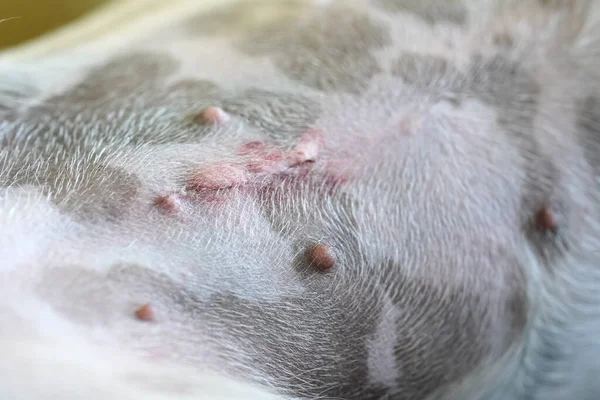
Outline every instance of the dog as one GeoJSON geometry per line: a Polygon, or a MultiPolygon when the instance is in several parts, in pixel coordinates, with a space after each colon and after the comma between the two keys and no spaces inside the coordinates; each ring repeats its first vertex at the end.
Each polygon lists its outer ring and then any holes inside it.
{"type": "Polygon", "coordinates": [[[215,3],[183,1],[147,12],[125,25],[116,24],[91,37],[71,28],[61,36],[77,43],[43,52],[34,46],[0,55],[0,398],[8,400],[143,399],[348,399],[442,400],[597,399],[600,395],[600,252],[600,4],[590,0],[357,0],[351,1],[239,0],[215,3]]]}

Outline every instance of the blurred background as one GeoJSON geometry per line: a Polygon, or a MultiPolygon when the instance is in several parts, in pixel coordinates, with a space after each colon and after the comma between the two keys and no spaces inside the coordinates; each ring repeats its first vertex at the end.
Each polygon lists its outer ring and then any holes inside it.
{"type": "Polygon", "coordinates": [[[100,6],[115,0],[0,0],[0,50],[20,44],[40,36],[93,11],[100,6]]]}

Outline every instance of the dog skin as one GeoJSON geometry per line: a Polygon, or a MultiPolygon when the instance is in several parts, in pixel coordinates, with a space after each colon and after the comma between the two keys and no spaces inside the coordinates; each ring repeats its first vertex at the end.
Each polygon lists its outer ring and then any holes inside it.
{"type": "Polygon", "coordinates": [[[139,36],[110,45],[87,46],[33,61],[0,61],[0,399],[349,399],[442,400],[595,399],[600,398],[600,240],[600,71],[600,3],[592,1],[510,0],[453,1],[395,0],[325,1],[242,0],[163,21],[139,36]]]}

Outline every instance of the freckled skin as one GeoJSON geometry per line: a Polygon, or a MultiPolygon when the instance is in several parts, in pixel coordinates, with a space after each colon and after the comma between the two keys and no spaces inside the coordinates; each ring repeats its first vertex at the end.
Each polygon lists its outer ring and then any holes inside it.
{"type": "Polygon", "coordinates": [[[599,398],[600,256],[600,209],[598,179],[600,146],[599,3],[584,1],[487,2],[386,0],[313,2],[262,0],[219,5],[209,10],[185,10],[160,25],[143,27],[136,38],[121,37],[119,47],[87,45],[83,56],[72,48],[51,61],[40,56],[30,63],[0,61],[0,327],[0,398],[52,399],[113,398],[195,399],[199,398],[393,400],[550,400],[599,398]],[[236,395],[237,382],[253,393],[236,395]],[[209,371],[228,380],[211,379],[209,371]],[[48,360],[62,360],[59,369],[48,360]]]}

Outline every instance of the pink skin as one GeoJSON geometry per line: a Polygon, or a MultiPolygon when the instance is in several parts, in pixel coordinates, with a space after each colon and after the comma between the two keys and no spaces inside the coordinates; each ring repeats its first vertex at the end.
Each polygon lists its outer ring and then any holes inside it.
{"type": "Polygon", "coordinates": [[[327,178],[334,186],[342,185],[347,183],[350,179],[350,171],[348,171],[348,164],[346,161],[335,160],[331,161],[328,161],[326,165],[326,170],[328,171],[327,178]]]}
{"type": "Polygon", "coordinates": [[[246,167],[251,173],[256,174],[274,174],[282,172],[289,168],[289,163],[287,157],[282,153],[266,153],[258,157],[255,157],[246,163],[246,167]]]}
{"type": "MultiPolygon", "coordinates": [[[[176,212],[182,210],[182,200],[193,200],[205,202],[218,202],[224,200],[222,190],[250,187],[266,190],[277,181],[287,176],[294,176],[301,179],[310,172],[317,161],[324,142],[323,131],[312,129],[302,136],[298,144],[290,151],[276,150],[272,152],[264,142],[256,141],[245,143],[238,152],[241,162],[223,162],[208,166],[203,166],[197,169],[182,194],[174,193],[157,198],[155,205],[168,212],[176,212]]],[[[325,169],[323,177],[327,186],[336,187],[347,182],[349,178],[345,175],[332,171],[343,171],[344,163],[337,161],[321,162],[325,169]]]]}
{"type": "Polygon", "coordinates": [[[285,170],[290,167],[288,157],[283,151],[269,152],[266,143],[255,141],[244,144],[238,153],[241,156],[246,160],[246,169],[253,174],[274,174],[285,170]]]}
{"type": "Polygon", "coordinates": [[[299,142],[291,151],[287,152],[277,151],[273,152],[269,152],[266,145],[261,142],[250,142],[244,145],[238,153],[240,155],[249,158],[247,168],[253,173],[267,173],[272,174],[284,172],[301,164],[317,161],[316,160],[324,143],[322,130],[311,129],[303,135],[299,142]]]}
{"type": "Polygon", "coordinates": [[[196,116],[196,120],[205,124],[210,125],[218,124],[227,122],[231,118],[225,111],[218,107],[208,107],[196,116]]]}
{"type": "Polygon", "coordinates": [[[299,144],[295,147],[293,155],[293,162],[297,164],[311,161],[315,161],[318,156],[320,151],[324,144],[323,132],[315,129],[311,129],[302,137],[299,144]]]}
{"type": "Polygon", "coordinates": [[[193,176],[188,186],[189,189],[198,191],[205,190],[214,190],[225,189],[245,184],[249,179],[248,173],[244,167],[229,163],[221,163],[216,165],[200,168],[193,176]]]}
{"type": "Polygon", "coordinates": [[[265,152],[266,150],[266,144],[262,142],[258,141],[252,141],[254,142],[249,142],[243,145],[239,151],[239,155],[245,156],[252,155],[261,154],[265,152]]]}

